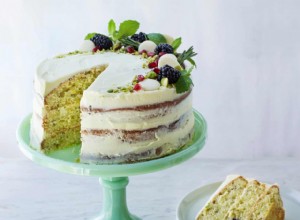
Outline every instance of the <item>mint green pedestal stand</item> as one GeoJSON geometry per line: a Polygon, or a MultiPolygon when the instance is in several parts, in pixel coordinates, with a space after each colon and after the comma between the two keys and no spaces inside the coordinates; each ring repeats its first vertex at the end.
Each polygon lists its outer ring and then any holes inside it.
{"type": "Polygon", "coordinates": [[[201,150],[204,145],[206,136],[206,123],[201,114],[194,110],[195,120],[195,131],[193,139],[190,144],[178,152],[169,156],[159,159],[131,164],[95,165],[97,164],[85,164],[78,162],[80,146],[76,146],[65,149],[52,152],[46,155],[30,147],[29,142],[30,121],[31,115],[28,116],[22,121],[17,130],[17,137],[20,149],[31,160],[39,164],[59,171],[73,174],[91,176],[98,176],[103,187],[103,200],[102,213],[93,220],[134,220],[141,219],[129,213],[127,206],[126,199],[126,187],[128,183],[128,176],[143,174],[157,171],[174,166],[187,160],[201,150]]]}

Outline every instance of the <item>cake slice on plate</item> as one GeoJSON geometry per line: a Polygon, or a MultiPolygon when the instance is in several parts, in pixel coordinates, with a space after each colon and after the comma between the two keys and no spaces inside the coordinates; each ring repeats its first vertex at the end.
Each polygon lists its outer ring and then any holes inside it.
{"type": "Polygon", "coordinates": [[[285,213],[279,191],[278,185],[269,185],[260,182],[254,179],[250,179],[237,175],[229,175],[226,179],[212,196],[211,198],[200,211],[197,216],[196,220],[264,220],[284,220],[285,213]]]}

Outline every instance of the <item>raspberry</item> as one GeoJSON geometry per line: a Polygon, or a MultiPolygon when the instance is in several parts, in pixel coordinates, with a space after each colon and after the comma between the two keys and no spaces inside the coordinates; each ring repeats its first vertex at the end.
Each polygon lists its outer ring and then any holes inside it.
{"type": "Polygon", "coordinates": [[[162,52],[166,53],[170,53],[173,54],[174,50],[173,52],[173,47],[170,45],[166,43],[162,43],[158,45],[155,49],[155,53],[158,54],[162,53],[162,52]]]}
{"type": "Polygon", "coordinates": [[[176,83],[181,75],[181,73],[179,71],[168,65],[166,65],[161,68],[160,67],[160,71],[158,75],[158,81],[161,81],[162,78],[168,78],[169,85],[170,84],[176,83]]]}
{"type": "Polygon", "coordinates": [[[104,35],[100,34],[95,34],[90,40],[94,43],[96,47],[99,47],[106,50],[106,49],[110,49],[113,45],[113,44],[110,38],[104,35]]]}
{"type": "Polygon", "coordinates": [[[139,34],[135,34],[131,36],[132,41],[133,40],[141,43],[147,40],[147,35],[145,33],[141,32],[139,34]]]}

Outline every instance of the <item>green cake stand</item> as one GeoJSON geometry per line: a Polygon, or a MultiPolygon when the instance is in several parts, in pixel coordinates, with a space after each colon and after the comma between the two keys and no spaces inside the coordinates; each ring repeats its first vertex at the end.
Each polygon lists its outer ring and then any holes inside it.
{"type": "Polygon", "coordinates": [[[171,167],[181,163],[187,160],[193,156],[203,148],[205,142],[207,126],[205,120],[201,114],[194,110],[195,122],[195,132],[191,143],[178,152],[174,154],[158,159],[142,162],[130,164],[99,165],[93,164],[85,164],[78,162],[80,150],[80,146],[76,146],[65,149],[52,152],[46,155],[30,147],[29,140],[30,123],[31,115],[27,116],[20,124],[17,130],[17,138],[21,151],[31,160],[43,166],[67,173],[88,176],[98,176],[103,187],[103,201],[102,212],[99,216],[94,218],[94,220],[134,220],[141,219],[129,213],[126,201],[126,187],[129,181],[128,176],[143,174],[157,171],[171,167]]]}

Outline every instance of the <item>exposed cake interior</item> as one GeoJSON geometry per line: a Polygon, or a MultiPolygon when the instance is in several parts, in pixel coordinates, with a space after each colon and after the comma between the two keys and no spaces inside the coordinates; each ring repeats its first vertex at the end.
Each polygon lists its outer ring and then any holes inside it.
{"type": "Polygon", "coordinates": [[[255,220],[259,219],[264,220],[284,220],[285,213],[279,191],[279,188],[277,184],[271,185],[265,184],[253,179],[249,179],[236,175],[229,175],[226,179],[200,211],[196,218],[198,220],[224,219],[233,220],[244,219],[251,220],[255,220]]]}
{"type": "Polygon", "coordinates": [[[101,72],[103,72],[107,66],[105,65],[101,65],[82,72],[76,74],[66,81],[60,84],[57,88],[52,91],[45,97],[44,102],[44,110],[43,127],[45,131],[45,136],[43,141],[41,144],[41,150],[46,151],[57,149],[63,146],[64,147],[71,146],[76,144],[80,144],[80,101],[84,91],[91,85],[101,72]]]}

